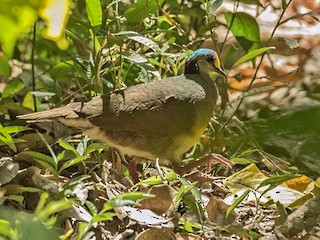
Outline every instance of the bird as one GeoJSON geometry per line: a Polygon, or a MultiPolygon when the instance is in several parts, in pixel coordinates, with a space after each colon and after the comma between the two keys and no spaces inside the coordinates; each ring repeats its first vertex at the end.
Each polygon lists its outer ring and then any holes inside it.
{"type": "Polygon", "coordinates": [[[21,115],[17,117],[31,122],[44,121],[58,121],[65,125],[79,129],[91,138],[100,140],[117,149],[123,154],[153,161],[158,160],[160,164],[167,165],[180,166],[182,155],[186,152],[200,139],[212,117],[217,103],[218,93],[216,81],[219,75],[226,79],[226,73],[222,70],[219,57],[215,51],[205,48],[201,48],[192,52],[186,60],[183,74],[155,81],[135,85],[115,91],[109,94],[93,97],[89,102],[74,102],[64,106],[45,111],[21,115]]]}

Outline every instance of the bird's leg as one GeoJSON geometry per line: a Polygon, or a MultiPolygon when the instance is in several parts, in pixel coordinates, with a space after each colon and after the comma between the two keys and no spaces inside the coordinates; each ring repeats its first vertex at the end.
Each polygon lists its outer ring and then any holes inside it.
{"type": "Polygon", "coordinates": [[[211,172],[211,162],[214,161],[218,163],[220,163],[229,168],[231,168],[234,164],[233,162],[219,154],[211,153],[198,160],[186,165],[182,167],[179,167],[178,172],[181,173],[186,173],[192,171],[192,169],[193,169],[203,164],[204,163],[206,163],[207,167],[206,168],[206,172],[211,172]]]}

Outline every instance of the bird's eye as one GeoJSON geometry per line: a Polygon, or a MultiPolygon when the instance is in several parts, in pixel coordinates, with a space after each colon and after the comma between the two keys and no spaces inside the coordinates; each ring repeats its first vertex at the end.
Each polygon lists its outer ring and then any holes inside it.
{"type": "Polygon", "coordinates": [[[214,57],[210,56],[207,58],[208,64],[209,62],[212,66],[215,62],[215,61],[214,57]]]}

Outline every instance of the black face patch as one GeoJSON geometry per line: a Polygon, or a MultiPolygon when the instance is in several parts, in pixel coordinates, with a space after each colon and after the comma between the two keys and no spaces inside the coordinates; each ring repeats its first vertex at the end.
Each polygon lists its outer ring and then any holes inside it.
{"type": "Polygon", "coordinates": [[[199,67],[197,63],[197,62],[196,58],[195,60],[186,62],[185,65],[185,74],[195,74],[199,73],[199,67]]]}

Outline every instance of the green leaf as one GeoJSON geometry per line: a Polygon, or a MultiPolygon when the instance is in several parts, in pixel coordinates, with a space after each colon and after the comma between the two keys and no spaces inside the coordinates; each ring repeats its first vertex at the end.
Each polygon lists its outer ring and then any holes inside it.
{"type": "Polygon", "coordinates": [[[92,202],[88,201],[84,202],[86,203],[86,205],[90,212],[93,216],[97,214],[98,212],[97,208],[96,207],[92,202]]]}
{"type": "Polygon", "coordinates": [[[63,148],[72,152],[78,157],[80,157],[80,155],[76,149],[70,144],[66,141],[62,139],[59,141],[59,145],[63,148]]]}
{"type": "Polygon", "coordinates": [[[202,203],[201,194],[200,190],[187,180],[184,178],[180,178],[181,183],[185,186],[192,186],[192,189],[190,190],[192,194],[195,198],[197,202],[202,203]]]}
{"type": "Polygon", "coordinates": [[[0,141],[1,141],[7,145],[11,149],[15,152],[17,152],[17,150],[13,140],[9,133],[4,129],[4,126],[3,128],[1,124],[0,126],[0,141]]]}
{"type": "Polygon", "coordinates": [[[64,170],[67,168],[68,168],[74,165],[87,159],[88,158],[90,157],[88,156],[81,156],[70,160],[66,162],[60,167],[58,172],[59,174],[64,170]]]}
{"type": "Polygon", "coordinates": [[[100,0],[86,0],[86,8],[88,16],[88,18],[92,27],[94,27],[102,24],[102,9],[101,5],[100,0]]]}
{"type": "Polygon", "coordinates": [[[11,239],[12,235],[13,237],[13,231],[14,233],[13,229],[10,228],[10,223],[8,221],[1,219],[0,220],[0,235],[4,236],[5,237],[9,237],[6,239],[11,239]]]}
{"type": "Polygon", "coordinates": [[[186,220],[183,225],[183,229],[188,232],[190,233],[194,233],[194,231],[190,222],[186,220]]]}
{"type": "Polygon", "coordinates": [[[254,58],[264,53],[269,50],[274,49],[276,48],[274,47],[266,47],[262,48],[254,50],[251,51],[236,61],[231,68],[231,69],[240,65],[243,63],[253,59],[254,58]]]}
{"type": "Polygon", "coordinates": [[[40,0],[31,1],[29,0],[23,1],[23,5],[20,0],[11,0],[9,1],[1,1],[0,14],[0,24],[1,28],[0,35],[0,41],[6,55],[10,58],[12,57],[17,39],[23,34],[28,33],[37,19],[37,12],[40,0]]]}
{"type": "Polygon", "coordinates": [[[26,158],[28,157],[37,162],[41,165],[49,169],[52,173],[56,172],[56,168],[57,166],[54,159],[51,157],[42,153],[31,151],[27,151],[19,154],[19,157],[23,158],[26,157],[26,158]]]}
{"type": "Polygon", "coordinates": [[[22,126],[6,126],[8,127],[3,127],[3,128],[6,132],[10,134],[14,133],[18,133],[24,131],[31,130],[33,129],[28,127],[22,126]]]}
{"type": "Polygon", "coordinates": [[[179,187],[179,191],[176,195],[173,201],[174,210],[175,208],[177,211],[180,201],[184,195],[185,195],[194,188],[197,183],[198,185],[198,182],[194,182],[189,185],[181,185],[180,189],[179,187]]]}
{"type": "Polygon", "coordinates": [[[149,47],[150,48],[155,52],[157,53],[161,53],[161,50],[159,46],[152,40],[139,34],[139,33],[132,31],[124,31],[114,34],[117,36],[124,36],[132,40],[140,43],[144,45],[149,47]]]}
{"type": "Polygon", "coordinates": [[[235,200],[231,206],[227,209],[226,213],[226,217],[228,217],[231,212],[238,206],[238,204],[242,202],[242,200],[252,191],[249,189],[247,189],[242,195],[235,200]]]}
{"type": "MultiPolygon", "coordinates": [[[[34,106],[34,98],[31,92],[28,92],[25,96],[22,103],[23,106],[32,110],[35,111],[34,106]]],[[[36,100],[36,106],[39,107],[40,103],[40,102],[36,97],[35,102],[36,100]]]]}
{"type": "Polygon", "coordinates": [[[238,164],[245,164],[258,163],[258,161],[251,159],[240,157],[235,157],[237,158],[233,158],[230,160],[238,164]]]}
{"type": "Polygon", "coordinates": [[[46,205],[42,210],[37,213],[37,217],[40,218],[38,219],[44,221],[48,219],[50,215],[57,213],[70,208],[72,207],[72,202],[64,199],[57,201],[52,201],[47,204],[46,205]]]}
{"type": "Polygon", "coordinates": [[[0,76],[6,76],[6,77],[10,76],[11,72],[11,68],[8,62],[8,60],[7,56],[0,56],[0,76]]]}
{"type": "Polygon", "coordinates": [[[107,212],[93,216],[91,222],[94,223],[99,222],[112,220],[113,218],[113,217],[117,216],[117,214],[113,212],[107,212]]]}
{"type": "MultiPolygon", "coordinates": [[[[154,185],[163,183],[161,178],[158,174],[158,176],[153,176],[141,181],[133,186],[132,188],[134,188],[136,187],[144,184],[149,185],[154,185]]],[[[167,173],[163,175],[168,182],[176,180],[179,178],[179,175],[175,173],[167,173]]]]}
{"type": "Polygon", "coordinates": [[[24,88],[25,86],[22,80],[18,79],[14,79],[10,81],[9,81],[7,85],[3,91],[2,96],[2,98],[12,97],[14,96],[24,88]]]}
{"type": "Polygon", "coordinates": [[[106,144],[102,143],[91,143],[85,150],[83,155],[86,155],[92,152],[97,151],[99,152],[104,149],[108,147],[106,144]]]}
{"type": "Polygon", "coordinates": [[[247,51],[257,49],[260,45],[260,40],[259,27],[255,19],[251,16],[245,13],[241,12],[231,13],[232,12],[228,12],[224,14],[227,22],[227,26],[231,31],[244,50],[247,51]]]}
{"type": "MultiPolygon", "coordinates": [[[[128,21],[128,22],[133,23],[137,23],[141,21],[148,16],[149,13],[153,13],[158,9],[157,0],[147,0],[149,1],[141,0],[137,0],[136,3],[129,5],[129,7],[124,13],[124,15],[128,21]]],[[[159,0],[159,4],[163,4],[161,3],[165,0],[159,0]]]]}
{"type": "Polygon", "coordinates": [[[31,94],[38,98],[51,97],[57,95],[53,92],[45,92],[35,91],[31,91],[31,94]]]}
{"type": "MultiPolygon", "coordinates": [[[[274,185],[275,186],[279,185],[288,180],[300,177],[294,174],[283,174],[285,175],[280,175],[272,176],[266,179],[262,182],[261,183],[257,188],[258,189],[264,186],[270,185],[274,185]]],[[[268,191],[270,190],[269,188],[268,191]]]]}

